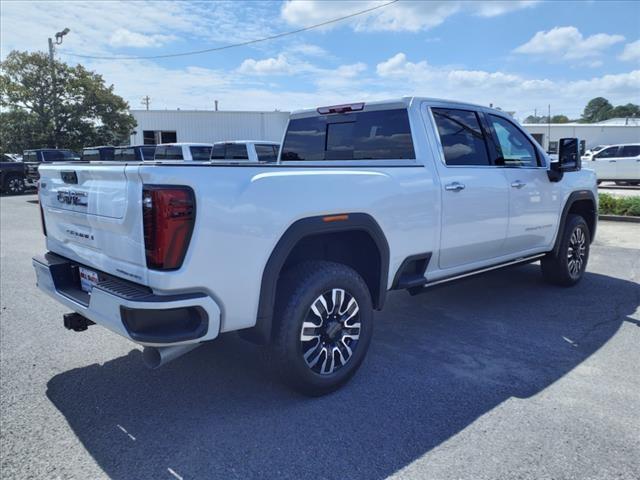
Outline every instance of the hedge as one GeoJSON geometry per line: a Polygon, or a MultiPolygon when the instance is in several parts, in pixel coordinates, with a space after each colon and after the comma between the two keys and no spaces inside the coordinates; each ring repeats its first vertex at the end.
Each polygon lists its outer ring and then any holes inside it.
{"type": "Polygon", "coordinates": [[[631,197],[613,196],[602,192],[599,196],[599,213],[602,214],[614,215],[633,216],[640,216],[640,196],[629,196],[631,197]]]}

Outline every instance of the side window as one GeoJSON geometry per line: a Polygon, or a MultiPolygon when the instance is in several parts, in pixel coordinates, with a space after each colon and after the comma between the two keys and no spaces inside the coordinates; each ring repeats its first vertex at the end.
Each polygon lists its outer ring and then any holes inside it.
{"type": "Polygon", "coordinates": [[[624,157],[634,157],[640,155],[640,145],[628,145],[622,147],[622,151],[621,156],[624,157]]]}
{"type": "Polygon", "coordinates": [[[84,149],[82,155],[82,160],[85,161],[96,161],[100,160],[100,152],[96,149],[84,149]]]}
{"type": "Polygon", "coordinates": [[[212,148],[205,146],[191,146],[190,149],[191,155],[193,160],[208,160],[211,158],[211,154],[212,148]]]}
{"type": "Polygon", "coordinates": [[[595,156],[595,158],[599,159],[606,158],[610,158],[617,157],[618,155],[618,149],[620,149],[616,146],[612,146],[614,147],[609,147],[604,149],[595,156]]]}
{"type": "Polygon", "coordinates": [[[490,165],[486,141],[476,113],[472,111],[452,109],[431,108],[433,113],[444,153],[446,164],[450,166],[479,165],[490,165]]]}
{"type": "Polygon", "coordinates": [[[161,147],[157,147],[155,154],[155,159],[160,160],[183,160],[182,150],[182,146],[165,146],[161,147]]]}
{"type": "Polygon", "coordinates": [[[225,158],[235,160],[248,160],[248,157],[246,145],[242,144],[227,144],[226,149],[225,158]]]}
{"type": "Polygon", "coordinates": [[[502,158],[497,160],[496,164],[503,164],[506,166],[519,166],[534,167],[538,166],[538,162],[536,150],[527,137],[514,125],[508,120],[498,116],[493,115],[489,115],[489,118],[498,140],[499,154],[502,158]]]}
{"type": "Polygon", "coordinates": [[[155,147],[142,147],[140,150],[142,154],[142,160],[153,160],[155,153],[155,147]]]}
{"type": "Polygon", "coordinates": [[[259,161],[266,162],[275,162],[277,159],[277,153],[275,150],[273,145],[264,145],[256,144],[255,147],[256,153],[259,161]]]}
{"type": "Polygon", "coordinates": [[[211,158],[213,160],[224,160],[225,156],[225,144],[215,144],[212,149],[211,158]]]}

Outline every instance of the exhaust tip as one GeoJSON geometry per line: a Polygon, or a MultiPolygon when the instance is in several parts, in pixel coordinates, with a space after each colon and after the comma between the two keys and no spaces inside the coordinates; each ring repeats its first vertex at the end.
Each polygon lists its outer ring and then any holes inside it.
{"type": "Polygon", "coordinates": [[[142,352],[143,356],[143,361],[146,366],[151,369],[156,369],[160,367],[162,363],[162,357],[159,350],[153,347],[145,347],[142,352]]]}

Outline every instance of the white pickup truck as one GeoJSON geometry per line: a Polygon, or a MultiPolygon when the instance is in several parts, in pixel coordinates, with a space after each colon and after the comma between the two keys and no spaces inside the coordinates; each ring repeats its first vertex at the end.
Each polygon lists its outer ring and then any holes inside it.
{"type": "Polygon", "coordinates": [[[558,162],[552,163],[531,137],[504,112],[469,104],[414,97],[389,101],[333,106],[292,113],[277,163],[213,161],[68,164],[42,165],[39,195],[48,252],[33,259],[39,287],[74,312],[64,316],[65,327],[80,331],[95,322],[145,347],[143,358],[151,367],[160,365],[226,332],[240,331],[245,338],[272,344],[280,374],[295,388],[312,396],[327,393],[344,384],[360,366],[373,335],[373,309],[382,309],[388,290],[405,289],[414,295],[437,285],[497,268],[540,260],[544,279],[565,286],[576,284],[584,273],[597,222],[596,178],[592,171],[580,169],[577,139],[562,139],[558,162]]]}

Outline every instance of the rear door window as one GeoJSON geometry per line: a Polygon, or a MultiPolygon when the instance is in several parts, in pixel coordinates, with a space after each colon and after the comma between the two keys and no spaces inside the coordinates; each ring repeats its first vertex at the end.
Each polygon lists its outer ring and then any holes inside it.
{"type": "Polygon", "coordinates": [[[136,156],[134,148],[119,148],[114,150],[114,160],[119,161],[136,161],[136,156]]]}
{"type": "Polygon", "coordinates": [[[382,160],[415,159],[415,155],[408,116],[406,108],[310,117],[290,120],[281,154],[282,160],[303,160],[307,161],[322,160],[382,160]]]}
{"type": "Polygon", "coordinates": [[[183,160],[182,146],[157,146],[155,152],[155,159],[160,160],[183,160]]]}
{"type": "Polygon", "coordinates": [[[622,147],[621,157],[634,157],[640,155],[640,145],[627,145],[622,147]]]}
{"type": "Polygon", "coordinates": [[[212,149],[211,155],[211,159],[214,160],[224,160],[225,156],[225,144],[215,144],[212,149]]]}
{"type": "Polygon", "coordinates": [[[152,160],[154,159],[155,151],[155,147],[141,147],[140,150],[142,156],[142,160],[152,160]]]}
{"type": "Polygon", "coordinates": [[[448,166],[465,166],[478,165],[482,166],[491,165],[488,153],[487,143],[476,112],[467,110],[432,108],[433,114],[444,152],[445,162],[448,166]]]}
{"type": "Polygon", "coordinates": [[[255,147],[256,153],[259,161],[266,162],[276,162],[277,158],[278,151],[276,146],[268,144],[256,144],[255,147]]]}
{"type": "Polygon", "coordinates": [[[191,146],[190,149],[191,155],[193,160],[209,160],[211,157],[212,148],[207,146],[191,146]]]}

